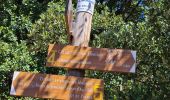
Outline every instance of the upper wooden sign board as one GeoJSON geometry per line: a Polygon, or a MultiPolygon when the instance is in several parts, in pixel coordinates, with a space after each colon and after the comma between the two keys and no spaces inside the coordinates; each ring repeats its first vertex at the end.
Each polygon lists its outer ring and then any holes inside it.
{"type": "Polygon", "coordinates": [[[67,46],[54,44],[49,44],[47,59],[47,61],[46,65],[50,67],[63,67],[67,68],[84,69],[99,70],[103,71],[120,72],[124,72],[135,73],[136,65],[136,51],[126,50],[120,49],[116,49],[98,48],[85,47],[66,45],[67,46]]]}
{"type": "Polygon", "coordinates": [[[60,100],[103,100],[103,80],[99,79],[83,78],[71,76],[67,76],[55,75],[34,73],[22,72],[14,72],[13,79],[11,87],[10,95],[19,96],[35,97],[44,98],[48,98],[60,100]]]}

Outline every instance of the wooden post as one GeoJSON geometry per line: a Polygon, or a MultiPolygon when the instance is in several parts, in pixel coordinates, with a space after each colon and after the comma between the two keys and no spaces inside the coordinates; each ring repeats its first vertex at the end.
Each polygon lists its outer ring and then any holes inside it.
{"type": "MultiPolygon", "coordinates": [[[[87,2],[88,1],[78,0],[77,6],[77,10],[76,15],[75,25],[73,25],[74,26],[73,29],[72,28],[72,23],[69,22],[69,18],[72,18],[72,14],[68,13],[67,12],[72,11],[70,8],[71,8],[71,0],[67,0],[68,3],[66,3],[70,5],[68,6],[67,7],[66,14],[69,15],[65,18],[68,18],[66,23],[68,23],[67,26],[71,28],[68,28],[67,27],[67,32],[71,33],[72,37],[71,42],[72,45],[78,46],[82,46],[87,47],[89,43],[90,38],[91,26],[92,21],[92,17],[95,1],[96,0],[90,0],[87,2]],[[71,31],[70,29],[71,29],[72,29],[71,31]],[[69,16],[71,17],[68,17],[69,16]]],[[[75,69],[68,69],[68,75],[71,76],[75,76],[84,77],[85,73],[85,70],[75,69]]]]}
{"type": "Polygon", "coordinates": [[[70,45],[72,41],[72,35],[71,35],[73,32],[73,25],[72,27],[73,23],[73,15],[72,4],[72,0],[67,0],[66,2],[65,15],[66,27],[67,33],[69,36],[68,35],[69,39],[70,45]]]}

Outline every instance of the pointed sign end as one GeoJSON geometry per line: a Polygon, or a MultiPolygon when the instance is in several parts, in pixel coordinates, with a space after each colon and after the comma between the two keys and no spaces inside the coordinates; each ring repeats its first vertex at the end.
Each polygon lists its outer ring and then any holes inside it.
{"type": "Polygon", "coordinates": [[[131,51],[131,53],[135,61],[136,61],[136,51],[131,51]]]}
{"type": "MultiPolygon", "coordinates": [[[[13,82],[11,85],[10,95],[16,95],[16,93],[15,89],[13,85],[13,82]]],[[[15,71],[13,75],[13,77],[12,81],[14,81],[16,79],[20,72],[16,71],[15,71]]]]}
{"type": "Polygon", "coordinates": [[[134,63],[130,70],[131,73],[135,73],[136,71],[136,64],[134,63]]]}
{"type": "Polygon", "coordinates": [[[19,74],[21,72],[15,71],[13,75],[13,82],[19,74]]]}
{"type": "Polygon", "coordinates": [[[11,86],[10,95],[16,95],[16,92],[14,87],[13,84],[11,86]]]}

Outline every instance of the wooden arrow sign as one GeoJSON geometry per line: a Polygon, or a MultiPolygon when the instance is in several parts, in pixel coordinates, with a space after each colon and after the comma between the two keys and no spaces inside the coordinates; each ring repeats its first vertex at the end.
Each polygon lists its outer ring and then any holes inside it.
{"type": "Polygon", "coordinates": [[[83,78],[71,76],[67,76],[55,75],[34,73],[26,72],[14,72],[13,79],[11,87],[10,95],[19,96],[37,97],[42,98],[48,98],[60,100],[103,100],[103,80],[99,79],[83,78]]]}
{"type": "Polygon", "coordinates": [[[105,71],[122,72],[126,72],[135,73],[136,65],[136,51],[126,50],[120,49],[116,49],[98,48],[85,47],[66,45],[68,46],[54,44],[50,44],[48,50],[47,62],[46,65],[50,67],[63,67],[68,68],[85,69],[98,70],[105,71]]]}

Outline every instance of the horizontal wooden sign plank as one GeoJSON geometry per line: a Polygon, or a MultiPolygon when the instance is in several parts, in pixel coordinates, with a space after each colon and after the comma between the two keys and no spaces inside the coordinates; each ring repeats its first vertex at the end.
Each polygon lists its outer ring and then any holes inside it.
{"type": "Polygon", "coordinates": [[[49,44],[46,67],[47,66],[50,67],[64,67],[68,68],[85,69],[98,70],[105,71],[122,72],[126,72],[135,73],[136,65],[136,51],[126,50],[120,49],[116,49],[98,48],[85,47],[66,45],[67,46],[54,44],[49,44]]]}
{"type": "Polygon", "coordinates": [[[16,72],[18,71],[14,72],[11,88],[10,94],[16,96],[25,96],[32,97],[47,98],[63,100],[103,100],[103,80],[98,79],[84,78],[77,77],[71,76],[52,75],[48,74],[44,74],[25,72],[16,72]]]}

